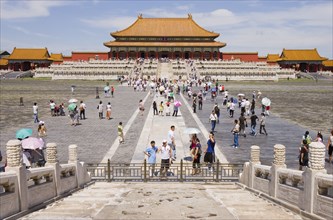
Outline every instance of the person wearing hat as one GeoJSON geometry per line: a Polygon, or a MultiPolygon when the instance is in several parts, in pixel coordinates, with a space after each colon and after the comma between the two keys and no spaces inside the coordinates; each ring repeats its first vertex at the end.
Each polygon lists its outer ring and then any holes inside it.
{"type": "Polygon", "coordinates": [[[172,155],[172,151],[170,146],[167,144],[167,140],[163,140],[162,145],[159,149],[159,151],[161,154],[161,161],[160,176],[164,178],[167,173],[170,166],[170,160],[172,155]]]}
{"type": "Polygon", "coordinates": [[[47,129],[46,129],[44,121],[40,121],[39,123],[38,130],[38,136],[41,137],[45,137],[46,135],[46,133],[47,129]]]}

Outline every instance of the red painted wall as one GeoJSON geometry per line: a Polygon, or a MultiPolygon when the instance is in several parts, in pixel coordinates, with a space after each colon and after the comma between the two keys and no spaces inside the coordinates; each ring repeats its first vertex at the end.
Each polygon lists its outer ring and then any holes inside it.
{"type": "Polygon", "coordinates": [[[77,61],[81,60],[88,61],[91,59],[95,59],[97,55],[99,60],[108,60],[109,58],[108,52],[72,52],[72,61],[77,61]]]}

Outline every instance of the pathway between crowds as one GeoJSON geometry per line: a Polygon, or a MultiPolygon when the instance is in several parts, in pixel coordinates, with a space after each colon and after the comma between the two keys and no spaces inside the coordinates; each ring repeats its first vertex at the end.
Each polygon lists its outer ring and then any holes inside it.
{"type": "MultiPolygon", "coordinates": [[[[156,219],[184,219],[188,218],[211,219],[302,219],[301,217],[257,195],[246,190],[236,183],[165,183],[161,182],[149,183],[103,183],[99,182],[50,205],[44,209],[27,215],[22,219],[141,219],[145,218],[156,219]]],[[[100,99],[84,100],[87,105],[87,119],[81,121],[81,125],[75,127],[70,125],[68,117],[50,117],[42,118],[46,123],[48,130],[47,142],[55,142],[58,146],[58,158],[61,163],[66,163],[68,159],[68,145],[77,144],[79,148],[79,159],[88,163],[95,163],[106,162],[110,157],[112,162],[142,162],[145,157],[143,151],[149,144],[154,139],[159,147],[166,138],[171,125],[175,125],[176,129],[175,133],[177,149],[177,161],[189,157],[189,135],[183,133],[184,128],[189,127],[199,128],[201,132],[198,136],[205,148],[210,127],[208,117],[215,101],[205,100],[203,109],[194,114],[186,98],[181,94],[175,97],[183,103],[178,117],[168,116],[153,116],[152,101],[165,101],[163,97],[145,92],[134,92],[132,87],[118,86],[114,98],[102,97],[100,99]],[[112,120],[98,119],[97,105],[100,100],[105,104],[110,101],[112,105],[112,120]],[[119,144],[117,137],[117,126],[120,121],[124,122],[125,144],[119,144]],[[143,115],[139,114],[138,105],[140,99],[144,100],[145,111],[143,115]]],[[[216,137],[217,141],[216,153],[221,162],[242,163],[249,160],[249,150],[251,145],[255,144],[261,146],[262,161],[269,165],[273,160],[273,146],[278,143],[286,145],[287,159],[287,165],[295,166],[298,152],[295,137],[303,133],[302,127],[270,115],[267,121],[269,136],[262,136],[241,138],[241,147],[237,149],[231,148],[231,137],[232,119],[228,118],[223,107],[222,109],[221,120],[217,127],[216,137]]],[[[2,132],[1,145],[2,150],[8,140],[13,139],[16,130],[2,132]]],[[[24,126],[33,128],[35,135],[37,126],[31,123],[24,126]]],[[[220,96],[216,102],[221,103],[220,96]]],[[[235,115],[239,114],[238,109],[235,115]]]]}

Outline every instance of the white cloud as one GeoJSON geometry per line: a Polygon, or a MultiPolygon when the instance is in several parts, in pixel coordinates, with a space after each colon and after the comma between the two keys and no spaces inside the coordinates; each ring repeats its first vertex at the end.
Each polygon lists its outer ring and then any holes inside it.
{"type": "Polygon", "coordinates": [[[114,31],[121,30],[126,28],[135,22],[136,18],[137,17],[125,17],[127,16],[121,17],[118,16],[116,17],[99,18],[95,19],[81,19],[81,23],[82,22],[92,27],[94,27],[106,29],[113,32],[114,31]]]}
{"type": "Polygon", "coordinates": [[[30,31],[27,29],[17,26],[9,26],[9,28],[11,28],[15,30],[23,33],[27,35],[30,35],[42,37],[50,37],[50,36],[45,34],[36,32],[30,31]]]}
{"type": "Polygon", "coordinates": [[[190,6],[186,5],[180,5],[175,8],[178,10],[186,11],[190,10],[190,6]]]}
{"type": "Polygon", "coordinates": [[[0,2],[1,10],[1,14],[0,12],[1,19],[14,19],[23,18],[42,17],[49,16],[50,14],[50,8],[67,5],[71,2],[66,1],[48,0],[41,1],[35,0],[10,1],[5,0],[1,0],[0,2]]]}

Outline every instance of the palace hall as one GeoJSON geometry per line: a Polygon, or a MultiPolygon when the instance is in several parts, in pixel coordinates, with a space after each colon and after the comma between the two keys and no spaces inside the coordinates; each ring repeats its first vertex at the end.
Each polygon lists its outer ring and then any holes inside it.
{"type": "Polygon", "coordinates": [[[227,45],[224,43],[216,41],[215,40],[220,34],[208,31],[201,27],[192,19],[192,15],[189,13],[187,18],[144,18],[140,14],[137,19],[132,25],[125,29],[120,31],[112,32],[111,35],[116,40],[103,43],[105,46],[110,48],[110,58],[120,59],[133,58],[167,58],[174,59],[178,58],[183,59],[221,59],[219,49],[227,45]]]}

